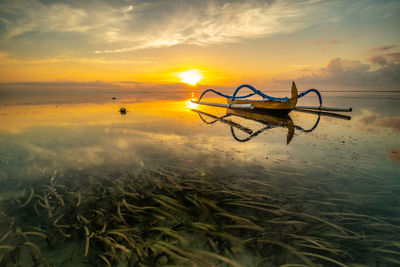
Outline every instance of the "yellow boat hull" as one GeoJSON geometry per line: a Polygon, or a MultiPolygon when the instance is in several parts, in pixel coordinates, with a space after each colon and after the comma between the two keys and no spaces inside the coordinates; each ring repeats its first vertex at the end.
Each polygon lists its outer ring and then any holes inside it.
{"type": "MultiPolygon", "coordinates": [[[[297,103],[298,97],[298,93],[297,88],[294,82],[292,84],[291,96],[292,95],[290,100],[282,102],[283,101],[276,101],[268,100],[260,99],[262,100],[254,99],[237,99],[233,101],[233,104],[251,104],[253,105],[255,109],[261,109],[271,111],[284,112],[288,112],[294,109],[297,103]]],[[[231,100],[228,100],[228,103],[231,104],[231,100]]]]}

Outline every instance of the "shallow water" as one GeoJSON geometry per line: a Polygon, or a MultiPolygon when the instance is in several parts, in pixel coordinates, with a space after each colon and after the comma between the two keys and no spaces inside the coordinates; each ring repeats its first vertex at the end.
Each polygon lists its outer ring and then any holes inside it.
{"type": "MultiPolygon", "coordinates": [[[[181,164],[194,166],[205,171],[211,171],[213,167],[219,166],[225,172],[236,172],[246,166],[256,165],[264,167],[266,171],[279,170],[299,175],[318,176],[327,174],[352,179],[361,175],[373,175],[380,177],[395,178],[399,167],[396,149],[399,149],[400,120],[398,107],[399,99],[376,98],[352,98],[342,102],[343,97],[325,97],[326,105],[353,106],[353,112],[345,115],[351,115],[351,120],[326,116],[321,116],[318,124],[312,132],[306,132],[296,129],[292,141],[286,145],[288,128],[283,125],[266,130],[244,142],[238,142],[231,133],[231,126],[220,121],[207,125],[193,109],[218,117],[226,115],[225,109],[213,108],[195,105],[183,100],[178,101],[168,100],[146,102],[114,101],[96,103],[49,105],[2,105],[0,111],[1,120],[0,131],[1,178],[32,177],[39,177],[42,172],[56,170],[60,172],[70,169],[108,170],[118,168],[136,171],[147,167],[151,168],[168,164],[181,164]],[[127,107],[127,115],[121,115],[118,111],[121,106],[127,107]]],[[[289,115],[295,125],[309,131],[318,120],[318,115],[292,111],[289,115]]],[[[236,116],[231,116],[226,118],[255,132],[266,127],[268,123],[264,124],[236,116]]],[[[248,138],[251,134],[234,127],[234,132],[239,140],[248,138]]],[[[204,120],[213,121],[213,118],[203,114],[204,120]]]]}
{"type": "MultiPolygon", "coordinates": [[[[256,179],[271,186],[271,193],[285,198],[288,203],[304,205],[303,211],[308,214],[350,229],[361,243],[337,240],[343,254],[324,251],[323,257],[333,258],[343,264],[359,264],[386,266],[399,263],[400,233],[400,115],[398,107],[400,100],[398,93],[374,93],[361,97],[355,93],[329,93],[323,98],[326,106],[353,106],[353,112],[337,117],[293,111],[285,118],[275,118],[264,114],[256,118],[262,122],[248,119],[249,114],[237,114],[224,117],[229,110],[194,105],[186,99],[177,100],[131,99],[127,97],[115,100],[101,99],[83,103],[40,104],[3,104],[0,108],[0,199],[4,203],[1,207],[5,217],[18,216],[9,212],[10,206],[21,205],[13,201],[17,198],[27,199],[31,186],[39,187],[52,179],[73,179],[83,173],[88,177],[98,177],[118,173],[118,177],[131,175],[140,176],[145,170],[172,170],[180,175],[214,180],[222,183],[256,179]],[[121,106],[128,108],[126,115],[118,112],[121,106]],[[360,257],[367,253],[369,257],[360,257]]],[[[66,249],[66,245],[47,251],[46,246],[38,241],[39,246],[50,263],[55,261],[54,250],[66,249]]],[[[287,255],[279,260],[271,258],[270,264],[275,265],[298,262],[287,255]]],[[[247,256],[237,259],[241,264],[251,266],[254,254],[245,252],[247,256]]],[[[316,264],[337,264],[319,257],[303,254],[311,257],[316,264]]],[[[17,218],[18,227],[23,229],[33,223],[27,219],[17,218]]],[[[73,183],[87,186],[82,177],[73,183]]],[[[304,233],[311,236],[309,231],[297,229],[296,234],[304,233]]],[[[35,221],[35,227],[46,229],[43,224],[35,221]]],[[[312,235],[317,238],[323,238],[317,233],[313,229],[312,235]]],[[[303,104],[314,104],[303,99],[303,104]]],[[[8,250],[3,248],[0,252],[6,254],[8,250]]],[[[267,258],[259,253],[260,258],[267,258]]],[[[295,249],[301,249],[292,244],[295,249]]]]}

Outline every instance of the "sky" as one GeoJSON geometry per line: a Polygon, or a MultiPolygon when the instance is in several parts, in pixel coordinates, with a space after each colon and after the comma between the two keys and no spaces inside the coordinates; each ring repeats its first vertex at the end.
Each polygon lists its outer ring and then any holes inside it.
{"type": "Polygon", "coordinates": [[[368,0],[356,1],[329,0],[323,1],[315,0],[293,1],[286,0],[248,1],[183,1],[77,0],[0,0],[0,87],[27,84],[32,88],[48,84],[52,85],[113,84],[138,86],[179,85],[184,80],[180,74],[188,71],[198,73],[203,77],[196,86],[236,86],[245,83],[260,87],[290,87],[291,79],[303,86],[317,87],[323,90],[400,90],[400,1],[368,0]]]}

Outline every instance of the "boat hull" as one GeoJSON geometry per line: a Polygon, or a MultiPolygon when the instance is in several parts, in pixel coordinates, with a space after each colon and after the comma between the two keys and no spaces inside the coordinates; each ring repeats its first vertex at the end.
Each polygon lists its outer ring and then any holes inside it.
{"type": "Polygon", "coordinates": [[[254,99],[237,99],[232,102],[231,100],[227,100],[229,104],[252,104],[254,107],[254,109],[263,110],[267,110],[271,112],[284,113],[288,113],[295,108],[298,98],[298,93],[297,88],[294,82],[292,83],[291,98],[291,99],[287,101],[278,101],[268,100],[260,99],[262,100],[254,99]]]}

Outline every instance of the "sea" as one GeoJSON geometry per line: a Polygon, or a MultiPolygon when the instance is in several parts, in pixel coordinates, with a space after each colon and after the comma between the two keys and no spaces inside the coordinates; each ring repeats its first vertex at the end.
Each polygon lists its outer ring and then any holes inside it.
{"type": "MultiPolygon", "coordinates": [[[[324,107],[352,107],[352,112],[323,112],[295,110],[286,115],[272,114],[197,105],[190,101],[195,95],[190,92],[161,93],[141,92],[127,94],[99,93],[70,97],[62,95],[0,95],[0,266],[400,266],[400,93],[389,91],[360,91],[322,92],[324,107]]],[[[301,105],[317,105],[315,96],[306,96],[299,101],[301,105]]],[[[209,102],[224,101],[212,98],[209,102]]]]}

